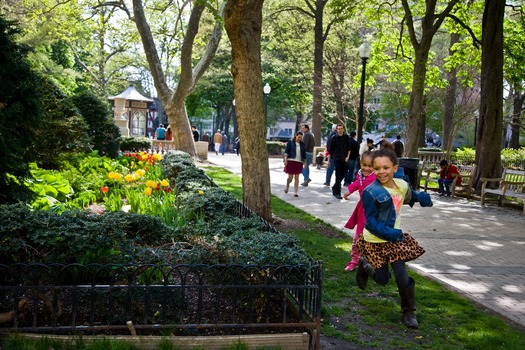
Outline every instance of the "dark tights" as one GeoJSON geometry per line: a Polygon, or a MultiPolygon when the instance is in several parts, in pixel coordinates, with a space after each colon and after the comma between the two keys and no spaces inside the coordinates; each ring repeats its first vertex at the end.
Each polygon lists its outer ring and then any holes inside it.
{"type": "MultiPolygon", "coordinates": [[[[405,265],[405,261],[399,260],[390,264],[392,267],[394,275],[397,285],[404,288],[408,287],[410,283],[405,265]]],[[[375,270],[374,280],[379,284],[383,285],[387,284],[390,278],[389,267],[388,269],[388,264],[386,264],[375,270]]]]}

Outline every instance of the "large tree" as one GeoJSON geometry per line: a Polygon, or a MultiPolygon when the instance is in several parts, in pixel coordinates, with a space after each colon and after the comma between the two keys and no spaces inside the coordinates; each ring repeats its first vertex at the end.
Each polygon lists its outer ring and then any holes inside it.
{"type": "Polygon", "coordinates": [[[408,0],[401,0],[405,14],[404,20],[406,24],[415,55],[411,94],[408,109],[407,127],[408,131],[407,138],[405,144],[405,154],[410,157],[417,157],[418,147],[421,136],[421,124],[423,123],[425,88],[425,84],[429,54],[433,37],[447,16],[449,16],[459,0],[450,0],[443,8],[438,8],[438,0],[425,0],[425,8],[422,14],[420,25],[416,28],[413,10],[414,6],[410,5],[408,0]]]}
{"type": "Polygon", "coordinates": [[[239,134],[242,140],[242,146],[243,200],[246,205],[266,220],[271,220],[271,196],[268,157],[265,139],[266,132],[263,103],[261,65],[261,45],[262,5],[264,0],[229,0],[225,12],[225,25],[232,47],[232,65],[231,69],[234,81],[234,89],[236,104],[237,119],[239,127],[239,134]]]}
{"type": "Polygon", "coordinates": [[[477,165],[476,172],[474,176],[474,187],[478,189],[481,185],[480,177],[495,178],[501,176],[501,152],[503,109],[503,39],[505,0],[485,0],[485,6],[482,24],[482,46],[481,99],[478,131],[476,136],[477,144],[475,161],[477,165]]]}
{"type": "Polygon", "coordinates": [[[216,25],[208,41],[208,46],[199,61],[193,66],[194,59],[193,54],[194,45],[199,29],[199,24],[206,6],[204,2],[194,1],[188,20],[180,54],[180,74],[178,83],[174,90],[170,88],[160,60],[154,38],[145,13],[142,0],[133,0],[133,7],[134,19],[142,40],[146,56],[156,89],[163,104],[170,124],[174,129],[174,141],[176,148],[195,156],[196,150],[185,105],[185,99],[195,88],[196,84],[210,64],[217,49],[222,35],[222,12],[225,4],[221,5],[218,11],[216,25]]]}

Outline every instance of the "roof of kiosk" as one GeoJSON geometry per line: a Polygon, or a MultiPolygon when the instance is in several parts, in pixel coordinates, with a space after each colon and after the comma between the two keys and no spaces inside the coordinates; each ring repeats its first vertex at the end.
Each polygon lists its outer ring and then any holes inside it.
{"type": "Polygon", "coordinates": [[[108,100],[113,100],[117,98],[120,98],[128,100],[136,101],[153,102],[154,100],[150,98],[146,97],[142,95],[135,89],[134,85],[130,85],[125,91],[118,95],[109,97],[108,100]]]}

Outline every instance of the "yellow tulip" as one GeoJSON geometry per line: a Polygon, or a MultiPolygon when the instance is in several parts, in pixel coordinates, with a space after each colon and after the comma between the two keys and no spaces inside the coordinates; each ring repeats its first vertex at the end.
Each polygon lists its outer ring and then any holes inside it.
{"type": "Polygon", "coordinates": [[[145,195],[150,196],[152,193],[152,188],[150,187],[146,187],[145,192],[144,190],[145,195]]]}
{"type": "Polygon", "coordinates": [[[129,174],[128,173],[125,177],[125,179],[128,183],[129,182],[133,181],[133,175],[129,174]]]}
{"type": "Polygon", "coordinates": [[[198,191],[199,195],[203,195],[204,193],[204,191],[202,190],[200,190],[198,191]]]}
{"type": "Polygon", "coordinates": [[[149,154],[142,154],[141,158],[143,159],[141,160],[147,160],[149,156],[147,155],[149,154]]]}
{"type": "Polygon", "coordinates": [[[163,179],[160,183],[163,187],[167,187],[169,186],[169,182],[165,179],[163,179]]]}
{"type": "Polygon", "coordinates": [[[162,160],[162,156],[160,154],[156,153],[153,155],[153,158],[158,161],[162,160]]]}
{"type": "Polygon", "coordinates": [[[136,172],[139,178],[140,177],[141,177],[145,175],[146,171],[143,169],[138,169],[136,172]]]}

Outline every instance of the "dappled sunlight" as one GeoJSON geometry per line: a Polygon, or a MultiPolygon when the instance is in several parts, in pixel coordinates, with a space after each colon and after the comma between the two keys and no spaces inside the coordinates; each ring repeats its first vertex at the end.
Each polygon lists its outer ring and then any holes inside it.
{"type": "Polygon", "coordinates": [[[487,251],[492,250],[503,247],[504,245],[500,243],[485,241],[483,241],[479,244],[473,246],[477,247],[479,249],[487,251]]]}
{"type": "Polygon", "coordinates": [[[443,254],[453,256],[474,256],[474,253],[465,251],[444,251],[443,254]]]}
{"type": "Polygon", "coordinates": [[[524,286],[508,285],[504,285],[503,287],[502,285],[502,290],[512,293],[521,293],[525,292],[525,290],[524,286]]]}

